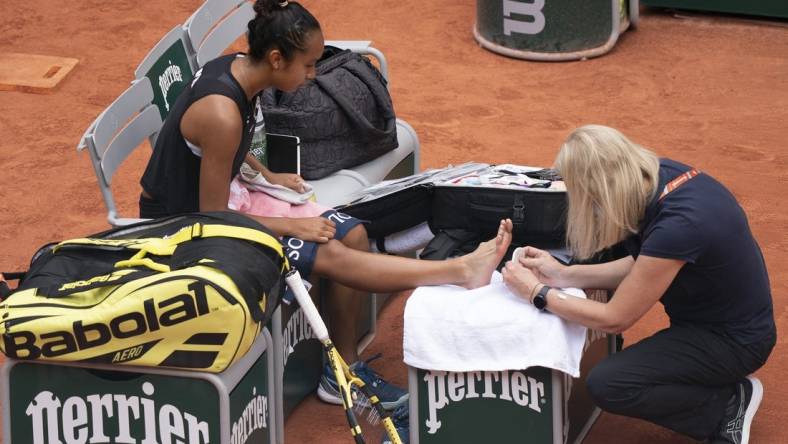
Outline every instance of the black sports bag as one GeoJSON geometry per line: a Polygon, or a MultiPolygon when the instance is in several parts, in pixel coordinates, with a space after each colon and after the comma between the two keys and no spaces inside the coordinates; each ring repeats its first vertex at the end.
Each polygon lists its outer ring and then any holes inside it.
{"type": "Polygon", "coordinates": [[[316,78],[292,93],[269,89],[263,95],[263,110],[267,132],[299,136],[301,143],[301,175],[308,180],[319,179],[341,169],[349,168],[362,164],[398,147],[396,121],[392,101],[386,86],[386,81],[376,67],[364,57],[350,51],[327,46],[316,67],[316,78]]]}
{"type": "Polygon", "coordinates": [[[424,258],[444,259],[444,250],[450,255],[458,255],[472,250],[478,243],[495,236],[500,219],[511,218],[514,224],[513,246],[530,245],[545,248],[559,248],[565,245],[565,225],[566,195],[563,181],[552,170],[512,165],[494,165],[469,163],[437,170],[431,170],[406,178],[368,188],[356,202],[339,207],[343,212],[368,221],[367,230],[371,238],[379,238],[410,228],[427,221],[432,232],[436,234],[435,243],[425,249],[424,258]],[[435,249],[442,253],[428,253],[435,249]]]}
{"type": "Polygon", "coordinates": [[[565,224],[566,196],[564,190],[538,189],[516,189],[479,186],[446,186],[436,185],[432,191],[432,208],[430,226],[433,232],[445,230],[463,229],[474,232],[483,240],[495,237],[500,219],[509,218],[513,223],[513,244],[548,248],[563,247],[565,242],[565,224]]]}
{"type": "Polygon", "coordinates": [[[72,239],[44,246],[34,255],[29,270],[21,278],[18,285],[0,304],[0,349],[12,358],[183,368],[213,372],[221,371],[244,355],[281,300],[284,287],[283,273],[289,267],[278,239],[255,221],[237,213],[218,212],[189,214],[148,221],[99,233],[86,238],[72,239]]]}
{"type": "Polygon", "coordinates": [[[489,168],[488,164],[470,162],[465,164],[438,169],[433,169],[399,179],[383,182],[364,189],[357,193],[356,199],[347,204],[336,207],[338,210],[362,220],[368,221],[365,227],[370,238],[381,239],[391,234],[411,228],[431,219],[433,200],[433,189],[437,184],[489,168]]]}

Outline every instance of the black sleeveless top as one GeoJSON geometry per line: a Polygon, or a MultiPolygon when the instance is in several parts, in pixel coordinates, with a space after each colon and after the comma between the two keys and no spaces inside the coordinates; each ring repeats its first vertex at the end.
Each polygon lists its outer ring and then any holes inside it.
{"type": "Polygon", "coordinates": [[[196,74],[192,82],[179,96],[165,121],[157,139],[153,153],[140,182],[142,187],[152,198],[148,203],[162,208],[167,215],[199,211],[199,186],[201,157],[197,156],[188,146],[180,130],[181,119],[191,105],[205,96],[217,94],[231,98],[237,104],[243,123],[243,134],[232,164],[231,178],[237,174],[250,147],[255,124],[254,106],[257,101],[256,97],[249,101],[237,80],[232,76],[230,68],[232,62],[239,55],[231,54],[213,60],[205,64],[196,74]]]}

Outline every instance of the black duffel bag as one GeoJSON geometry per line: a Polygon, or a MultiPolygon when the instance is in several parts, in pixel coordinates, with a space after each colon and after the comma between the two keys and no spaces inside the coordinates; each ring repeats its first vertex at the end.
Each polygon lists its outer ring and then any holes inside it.
{"type": "Polygon", "coordinates": [[[263,95],[264,115],[267,132],[298,136],[301,141],[301,175],[308,180],[320,179],[336,171],[362,164],[398,147],[395,115],[391,98],[386,87],[386,81],[376,67],[366,58],[350,51],[327,46],[322,57],[317,63],[315,80],[307,83],[291,94],[270,88],[263,95]]]}

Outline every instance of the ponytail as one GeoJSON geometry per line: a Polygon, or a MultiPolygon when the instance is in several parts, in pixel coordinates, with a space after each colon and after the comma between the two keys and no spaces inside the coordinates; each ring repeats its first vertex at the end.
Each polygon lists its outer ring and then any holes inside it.
{"type": "Polygon", "coordinates": [[[312,31],[320,30],[319,22],[313,15],[297,2],[284,0],[256,0],[254,5],[255,17],[248,24],[248,33],[249,55],[255,61],[263,60],[270,50],[278,49],[285,60],[291,60],[296,51],[305,51],[307,38],[312,31]]]}

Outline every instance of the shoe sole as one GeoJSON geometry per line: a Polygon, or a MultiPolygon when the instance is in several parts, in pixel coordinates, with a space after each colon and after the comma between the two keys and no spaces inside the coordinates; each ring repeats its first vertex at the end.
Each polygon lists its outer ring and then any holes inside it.
{"type": "Polygon", "coordinates": [[[330,393],[323,389],[322,385],[318,385],[317,394],[318,398],[323,402],[335,405],[342,405],[342,401],[340,397],[334,394],[330,393]]]}
{"type": "Polygon", "coordinates": [[[753,387],[751,399],[745,412],[744,423],[743,422],[741,444],[747,444],[749,441],[749,437],[750,427],[755,414],[762,400],[763,394],[763,386],[759,379],[753,376],[747,376],[747,378],[753,387]]]}
{"type": "Polygon", "coordinates": [[[392,411],[409,401],[409,394],[405,394],[396,401],[383,402],[381,401],[380,403],[383,408],[387,410],[392,411]]]}

